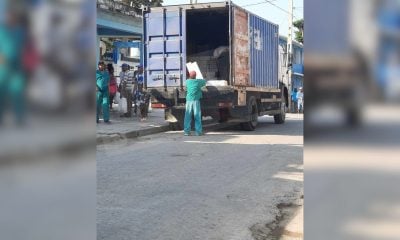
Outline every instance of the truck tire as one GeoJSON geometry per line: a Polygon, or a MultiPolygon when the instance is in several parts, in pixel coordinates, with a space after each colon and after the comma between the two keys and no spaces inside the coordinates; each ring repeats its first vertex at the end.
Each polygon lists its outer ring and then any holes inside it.
{"type": "Polygon", "coordinates": [[[182,124],[179,122],[171,122],[170,121],[169,126],[172,132],[173,131],[179,131],[183,130],[184,127],[183,124],[182,124]]]}
{"type": "Polygon", "coordinates": [[[355,107],[347,109],[346,114],[346,121],[348,126],[352,127],[356,127],[360,126],[362,121],[361,120],[361,112],[359,108],[355,107]]]}
{"type": "Polygon", "coordinates": [[[258,108],[257,103],[255,97],[251,96],[248,102],[248,111],[250,114],[250,116],[251,120],[247,122],[241,123],[241,128],[246,131],[254,131],[258,123],[258,108]]]}
{"type": "Polygon", "coordinates": [[[177,120],[177,122],[170,122],[169,125],[171,130],[174,131],[179,131],[183,130],[184,126],[184,120],[185,112],[180,110],[176,110],[178,111],[173,111],[173,114],[177,120]]]}
{"type": "Polygon", "coordinates": [[[229,110],[225,108],[221,108],[220,110],[219,108],[219,121],[220,123],[227,122],[229,118],[229,110]]]}
{"type": "Polygon", "coordinates": [[[284,102],[282,102],[280,108],[280,114],[278,114],[274,115],[274,120],[275,124],[283,124],[285,122],[286,112],[286,103],[284,102]]]}

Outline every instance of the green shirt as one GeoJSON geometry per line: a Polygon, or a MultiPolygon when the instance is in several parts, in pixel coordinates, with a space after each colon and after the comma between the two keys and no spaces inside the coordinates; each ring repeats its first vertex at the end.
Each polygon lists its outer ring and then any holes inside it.
{"type": "Polygon", "coordinates": [[[205,86],[206,86],[206,80],[200,79],[189,79],[187,80],[186,81],[186,87],[187,91],[186,98],[187,101],[193,101],[200,100],[202,97],[202,92],[201,88],[205,86]]]}
{"type": "Polygon", "coordinates": [[[96,70],[96,83],[97,87],[101,92],[105,92],[108,91],[109,77],[109,75],[107,71],[102,71],[96,70]]]}
{"type": "Polygon", "coordinates": [[[21,65],[21,61],[20,63],[22,53],[21,51],[23,43],[22,31],[18,29],[11,29],[4,26],[0,25],[0,57],[3,61],[3,63],[0,63],[0,83],[3,83],[9,80],[11,74],[15,74],[19,69],[21,65]]]}

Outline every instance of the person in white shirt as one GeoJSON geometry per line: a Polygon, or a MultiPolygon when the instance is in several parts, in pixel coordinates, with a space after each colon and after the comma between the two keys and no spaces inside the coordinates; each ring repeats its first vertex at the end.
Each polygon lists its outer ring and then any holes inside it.
{"type": "Polygon", "coordinates": [[[298,112],[298,113],[303,112],[304,112],[304,96],[303,89],[304,88],[300,87],[296,97],[297,98],[298,110],[297,108],[298,112]]]}
{"type": "Polygon", "coordinates": [[[132,115],[132,101],[133,91],[135,87],[134,75],[133,71],[131,71],[129,66],[128,64],[124,64],[121,66],[122,70],[120,74],[120,84],[119,89],[122,97],[127,99],[127,113],[121,115],[120,117],[131,117],[132,115]]]}

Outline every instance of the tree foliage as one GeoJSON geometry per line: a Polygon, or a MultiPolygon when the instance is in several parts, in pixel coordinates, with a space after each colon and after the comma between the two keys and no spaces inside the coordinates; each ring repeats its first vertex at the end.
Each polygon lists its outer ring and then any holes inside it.
{"type": "Polygon", "coordinates": [[[299,30],[295,31],[295,37],[296,41],[303,43],[304,43],[304,19],[300,19],[302,20],[298,20],[293,23],[294,27],[298,29],[299,30]]]}
{"type": "Polygon", "coordinates": [[[304,43],[304,40],[302,32],[298,31],[296,31],[295,34],[295,39],[297,42],[304,43]]]}
{"type": "Polygon", "coordinates": [[[148,6],[162,6],[163,0],[123,0],[122,2],[128,5],[132,6],[136,8],[139,8],[143,5],[148,6]]]}

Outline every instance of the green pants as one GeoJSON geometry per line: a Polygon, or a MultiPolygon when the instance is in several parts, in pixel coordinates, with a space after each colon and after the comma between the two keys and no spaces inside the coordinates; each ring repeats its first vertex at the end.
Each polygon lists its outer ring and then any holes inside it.
{"type": "Polygon", "coordinates": [[[14,114],[15,118],[17,124],[22,125],[25,121],[25,102],[26,104],[25,97],[25,79],[24,75],[20,72],[13,72],[9,74],[8,73],[7,78],[8,82],[0,81],[0,122],[2,122],[3,118],[4,111],[6,110],[6,107],[10,107],[14,114]]]}
{"type": "Polygon", "coordinates": [[[0,83],[0,124],[2,124],[3,120],[3,116],[5,108],[8,103],[7,99],[8,95],[7,86],[5,83],[1,82],[0,83]]]}
{"type": "Polygon", "coordinates": [[[99,91],[97,91],[96,98],[96,107],[97,105],[96,112],[96,120],[99,121],[99,116],[101,111],[103,114],[103,118],[105,122],[108,122],[109,120],[109,96],[108,91],[104,91],[104,93],[99,91]]]}
{"type": "Polygon", "coordinates": [[[195,128],[196,134],[201,135],[202,133],[202,120],[200,103],[199,99],[195,101],[186,101],[186,108],[184,122],[184,133],[189,134],[191,130],[192,115],[194,115],[195,124],[195,128]]]}

